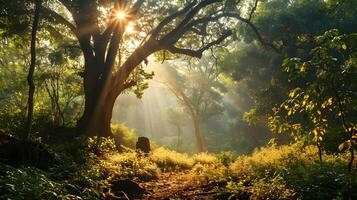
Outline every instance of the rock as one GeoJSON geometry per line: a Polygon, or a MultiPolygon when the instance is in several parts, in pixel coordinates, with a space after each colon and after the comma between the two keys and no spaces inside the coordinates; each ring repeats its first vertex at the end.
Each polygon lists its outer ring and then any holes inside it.
{"type": "Polygon", "coordinates": [[[124,192],[129,198],[130,199],[140,199],[143,195],[145,191],[144,189],[140,187],[137,183],[129,179],[125,179],[121,180],[117,180],[112,182],[111,191],[117,196],[121,198],[125,198],[122,193],[124,192]]]}
{"type": "Polygon", "coordinates": [[[148,138],[146,137],[139,137],[137,142],[136,143],[136,149],[141,151],[145,153],[149,153],[150,151],[150,142],[148,138]]]}

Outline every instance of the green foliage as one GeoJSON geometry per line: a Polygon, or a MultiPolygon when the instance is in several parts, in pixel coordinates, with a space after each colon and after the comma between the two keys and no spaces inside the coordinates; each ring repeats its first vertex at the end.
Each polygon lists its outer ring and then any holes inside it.
{"type": "Polygon", "coordinates": [[[6,165],[0,164],[0,198],[3,199],[57,199],[67,192],[62,186],[62,185],[49,179],[47,174],[35,168],[29,167],[13,167],[6,165]]]}
{"type": "MultiPolygon", "coordinates": [[[[238,32],[237,37],[239,41],[232,43],[225,49],[220,54],[221,61],[219,65],[223,71],[237,81],[237,86],[234,90],[239,98],[235,103],[230,115],[235,118],[234,122],[231,126],[232,131],[238,139],[233,145],[237,148],[244,148],[244,146],[251,146],[256,147],[266,143],[271,137],[276,135],[269,134],[269,129],[266,122],[273,108],[285,101],[287,92],[297,87],[305,88],[305,80],[292,81],[288,82],[288,76],[280,67],[285,57],[298,57],[304,60],[311,57],[310,53],[311,49],[315,47],[314,36],[322,34],[330,29],[338,28],[341,33],[349,34],[356,32],[357,23],[356,10],[351,8],[356,4],[356,0],[346,1],[325,1],[303,0],[294,1],[282,0],[271,0],[269,1],[263,1],[258,4],[257,10],[252,19],[253,23],[262,36],[265,42],[273,44],[280,49],[280,53],[276,53],[269,48],[263,48],[257,40],[250,27],[243,23],[238,26],[238,32]],[[250,139],[250,137],[257,138],[263,138],[268,137],[260,143],[258,139],[250,139]],[[244,131],[247,127],[249,131],[244,131]]],[[[304,121],[304,116],[297,119],[291,118],[291,125],[300,123],[304,126],[311,126],[304,121]]],[[[297,129],[299,127],[286,127],[288,132],[292,131],[296,134],[300,134],[297,129]]],[[[283,138],[279,136],[279,143],[285,143],[290,142],[290,138],[283,138]]],[[[310,71],[305,71],[306,76],[309,77],[310,71]]]]}
{"type": "Polygon", "coordinates": [[[133,129],[129,129],[129,128],[122,124],[112,124],[111,126],[116,145],[121,145],[134,149],[137,139],[137,134],[133,129]]]}
{"type": "Polygon", "coordinates": [[[301,143],[280,146],[276,145],[259,149],[249,156],[240,156],[234,159],[231,152],[223,152],[219,155],[204,153],[197,154],[190,156],[160,147],[154,150],[147,157],[130,149],[120,153],[113,149],[113,139],[101,140],[96,147],[104,153],[99,156],[93,153],[93,146],[98,139],[92,138],[89,143],[87,138],[77,138],[77,139],[51,145],[61,163],[47,171],[43,171],[30,167],[0,165],[0,198],[23,199],[99,199],[108,194],[111,182],[119,179],[128,178],[143,182],[159,179],[162,172],[172,172],[169,174],[183,172],[188,176],[181,177],[183,181],[190,181],[190,183],[204,186],[219,183],[217,192],[223,194],[228,193],[231,198],[239,198],[248,197],[252,199],[317,199],[344,198],[349,195],[353,200],[357,195],[353,188],[357,187],[356,171],[347,172],[344,168],[348,158],[348,154],[334,155],[323,154],[325,158],[323,162],[318,162],[317,150],[316,146],[305,146],[301,143]]]}
{"type": "Polygon", "coordinates": [[[183,154],[170,150],[166,149],[162,147],[159,147],[152,152],[151,158],[158,166],[161,170],[166,171],[173,171],[177,170],[190,169],[193,165],[193,161],[192,161],[187,154],[183,154]]]}
{"type": "Polygon", "coordinates": [[[294,81],[301,81],[305,82],[305,86],[292,89],[289,93],[287,100],[282,103],[279,109],[274,109],[274,114],[270,119],[270,126],[272,130],[280,133],[285,132],[302,134],[301,133],[308,132],[312,135],[314,143],[321,146],[321,142],[329,129],[333,128],[343,134],[338,138],[345,138],[347,134],[349,139],[342,143],[342,145],[346,144],[351,149],[354,145],[353,139],[354,135],[353,131],[356,127],[357,96],[353,91],[357,91],[357,65],[356,60],[357,38],[357,34],[343,35],[339,35],[337,30],[330,30],[320,36],[315,37],[316,46],[311,51],[311,57],[306,62],[298,58],[289,58],[284,61],[283,66],[284,70],[289,74],[289,80],[294,81]],[[345,131],[343,133],[336,128],[345,131]]]}
{"type": "Polygon", "coordinates": [[[228,151],[222,151],[218,156],[219,161],[225,166],[227,167],[228,166],[234,161],[234,156],[232,152],[228,151]]]}
{"type": "Polygon", "coordinates": [[[200,184],[205,184],[214,182],[227,181],[229,175],[228,171],[229,172],[226,167],[219,163],[215,164],[206,165],[198,163],[193,167],[191,172],[192,174],[192,180],[200,184]]]}
{"type": "Polygon", "coordinates": [[[347,161],[346,155],[340,156],[324,155],[325,161],[320,163],[316,154],[317,148],[313,146],[305,146],[298,143],[293,145],[275,146],[262,148],[254,152],[252,156],[240,156],[230,167],[232,175],[237,180],[242,182],[241,184],[247,187],[240,187],[236,193],[239,194],[243,189],[249,191],[252,199],[293,199],[297,198],[308,199],[329,199],[334,198],[338,199],[348,194],[355,196],[357,194],[351,190],[357,183],[354,177],[356,172],[349,173],[343,168],[347,161]]]}
{"type": "Polygon", "coordinates": [[[210,154],[206,152],[201,152],[203,153],[194,154],[192,157],[192,158],[194,162],[194,164],[209,165],[214,165],[218,163],[219,161],[219,159],[214,155],[210,154]]]}
{"type": "Polygon", "coordinates": [[[143,156],[134,152],[125,152],[127,153],[107,155],[106,159],[100,161],[100,170],[102,170],[104,175],[108,176],[108,180],[117,179],[129,178],[133,179],[137,179],[147,181],[158,178],[160,173],[160,169],[158,167],[155,162],[154,162],[148,157],[143,156]]]}
{"type": "Polygon", "coordinates": [[[96,154],[97,155],[102,155],[116,150],[116,147],[114,139],[109,137],[101,137],[95,136],[93,137],[89,137],[88,140],[87,147],[89,151],[96,154]]]}

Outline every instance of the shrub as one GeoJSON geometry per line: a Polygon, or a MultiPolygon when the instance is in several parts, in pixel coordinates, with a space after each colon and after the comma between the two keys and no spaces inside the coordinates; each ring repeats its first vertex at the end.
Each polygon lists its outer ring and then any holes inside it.
{"type": "Polygon", "coordinates": [[[341,155],[338,156],[323,154],[323,162],[319,162],[316,146],[305,146],[298,144],[267,147],[257,150],[250,156],[242,156],[237,158],[235,162],[230,165],[231,175],[236,179],[245,182],[247,186],[246,189],[252,194],[251,199],[293,199],[297,198],[310,199],[340,199],[348,197],[353,199],[357,197],[357,192],[353,192],[352,188],[357,187],[356,171],[347,174],[346,168],[347,156],[341,155]]]}
{"type": "Polygon", "coordinates": [[[0,199],[57,199],[61,194],[65,192],[64,188],[59,184],[55,182],[50,180],[47,176],[47,174],[42,171],[32,167],[17,167],[17,168],[6,165],[0,164],[0,199]]]}
{"type": "Polygon", "coordinates": [[[219,161],[217,157],[211,154],[204,152],[203,153],[199,153],[192,156],[192,157],[194,164],[217,164],[219,161]]]}
{"type": "Polygon", "coordinates": [[[234,157],[232,152],[228,151],[225,151],[221,152],[218,156],[218,158],[220,161],[224,166],[228,166],[234,161],[234,157]]]}
{"type": "Polygon", "coordinates": [[[134,150],[136,144],[137,136],[136,132],[134,130],[130,130],[129,128],[122,124],[114,124],[116,125],[111,124],[113,125],[111,126],[114,138],[117,145],[122,145],[126,147],[133,148],[134,150]]]}
{"type": "Polygon", "coordinates": [[[171,171],[180,170],[191,169],[193,165],[193,162],[191,158],[186,154],[179,153],[175,151],[169,150],[162,147],[155,149],[150,157],[158,166],[159,167],[164,171],[171,171]]]}
{"type": "Polygon", "coordinates": [[[259,179],[255,180],[252,182],[252,186],[248,187],[248,190],[250,194],[251,194],[250,199],[254,200],[267,199],[283,199],[288,200],[293,199],[297,199],[298,195],[294,192],[294,190],[290,188],[286,185],[285,181],[281,176],[277,175],[273,177],[266,179],[259,179]]]}
{"type": "Polygon", "coordinates": [[[102,155],[102,154],[111,152],[116,150],[116,147],[114,139],[109,137],[99,137],[95,136],[93,137],[89,137],[87,143],[87,147],[89,151],[97,155],[102,155]]]}
{"type": "Polygon", "coordinates": [[[148,157],[142,156],[134,152],[127,152],[125,153],[120,153],[108,155],[106,159],[100,161],[102,167],[104,172],[104,176],[110,177],[108,179],[118,178],[122,179],[123,178],[138,178],[141,180],[147,181],[159,177],[160,171],[156,164],[151,161],[148,157]]]}
{"type": "Polygon", "coordinates": [[[226,181],[229,177],[229,172],[225,166],[218,162],[214,165],[210,164],[206,164],[204,165],[199,163],[194,166],[192,170],[192,179],[199,183],[206,184],[210,182],[217,182],[226,181]]]}

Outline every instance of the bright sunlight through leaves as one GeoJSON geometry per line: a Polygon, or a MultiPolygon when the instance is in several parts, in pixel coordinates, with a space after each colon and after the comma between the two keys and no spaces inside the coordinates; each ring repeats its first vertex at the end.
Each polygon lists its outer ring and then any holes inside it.
{"type": "Polygon", "coordinates": [[[126,19],[127,15],[124,11],[120,11],[116,12],[116,15],[115,15],[118,20],[122,20],[126,19]]]}

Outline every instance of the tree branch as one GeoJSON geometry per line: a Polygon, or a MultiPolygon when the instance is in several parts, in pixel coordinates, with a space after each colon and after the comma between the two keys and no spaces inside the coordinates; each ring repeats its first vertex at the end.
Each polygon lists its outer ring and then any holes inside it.
{"type": "Polygon", "coordinates": [[[204,0],[196,6],[191,9],[191,10],[181,22],[173,31],[173,32],[179,30],[185,26],[186,26],[187,23],[192,20],[193,17],[202,9],[206,7],[211,4],[217,3],[222,1],[224,0],[204,0]]]}
{"type": "Polygon", "coordinates": [[[178,48],[173,45],[170,46],[165,49],[168,50],[168,51],[175,54],[175,53],[182,54],[193,57],[200,58],[202,57],[203,52],[211,47],[220,43],[224,40],[231,35],[232,35],[232,31],[229,30],[224,33],[218,39],[207,44],[198,50],[194,50],[188,49],[178,48]]]}
{"type": "Polygon", "coordinates": [[[134,14],[138,13],[138,12],[140,8],[144,2],[144,0],[137,0],[134,4],[131,10],[132,10],[131,13],[134,14]]]}
{"type": "Polygon", "coordinates": [[[125,90],[132,87],[136,85],[138,83],[135,81],[128,81],[130,82],[125,82],[123,86],[123,90],[125,90]]]}
{"type": "Polygon", "coordinates": [[[165,49],[167,50],[171,53],[175,54],[178,53],[176,54],[181,54],[193,57],[200,58],[202,57],[202,52],[201,52],[198,50],[194,50],[188,49],[178,48],[172,45],[173,46],[171,46],[165,49]]]}
{"type": "Polygon", "coordinates": [[[188,10],[192,8],[197,2],[197,0],[194,0],[193,2],[189,4],[184,8],[163,19],[159,24],[154,30],[152,34],[152,37],[156,39],[156,38],[163,27],[178,17],[188,12],[188,10]]]}
{"type": "Polygon", "coordinates": [[[78,38],[79,38],[79,33],[76,26],[74,25],[62,16],[56,12],[48,8],[44,7],[42,7],[42,9],[41,13],[47,16],[52,16],[54,20],[56,20],[58,23],[63,25],[70,29],[74,35],[78,38]]]}
{"type": "Polygon", "coordinates": [[[252,18],[254,13],[256,10],[258,3],[259,0],[255,0],[255,3],[249,15],[248,21],[249,20],[250,22],[252,18]]]}
{"type": "Polygon", "coordinates": [[[265,41],[262,37],[258,30],[251,21],[240,16],[239,14],[235,13],[225,13],[224,15],[228,17],[236,18],[237,19],[245,23],[250,27],[257,37],[258,40],[263,46],[268,47],[272,49],[277,53],[279,54],[281,53],[281,49],[270,43],[265,41]]]}

